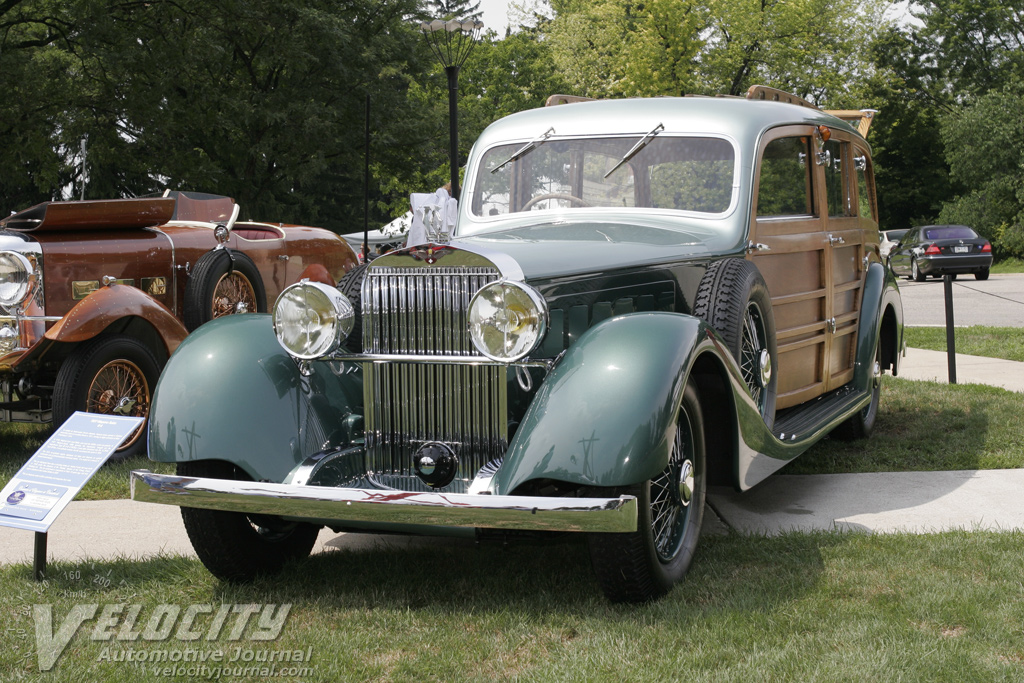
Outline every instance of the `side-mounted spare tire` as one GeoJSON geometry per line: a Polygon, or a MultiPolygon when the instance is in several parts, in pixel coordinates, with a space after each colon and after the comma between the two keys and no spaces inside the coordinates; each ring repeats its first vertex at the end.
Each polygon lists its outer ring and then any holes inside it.
{"type": "Polygon", "coordinates": [[[267,312],[267,305],[265,288],[255,263],[241,251],[218,248],[203,254],[192,269],[185,289],[183,322],[190,332],[212,319],[236,313],[251,312],[267,312]]]}
{"type": "Polygon", "coordinates": [[[362,351],[362,322],[361,299],[361,288],[364,276],[369,264],[365,263],[353,268],[341,278],[337,286],[339,291],[347,297],[354,308],[355,314],[354,325],[345,344],[350,350],[357,353],[362,351]]]}
{"type": "Polygon", "coordinates": [[[721,337],[736,360],[765,424],[770,428],[774,425],[777,390],[777,375],[775,368],[777,357],[776,332],[770,297],[766,283],[754,263],[738,258],[727,258],[711,264],[699,284],[692,312],[694,316],[705,320],[721,337]]]}

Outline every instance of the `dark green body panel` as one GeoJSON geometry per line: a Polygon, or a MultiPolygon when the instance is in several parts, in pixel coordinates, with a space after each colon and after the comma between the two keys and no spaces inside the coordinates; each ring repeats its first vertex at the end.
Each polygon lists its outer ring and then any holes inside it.
{"type": "Polygon", "coordinates": [[[342,445],[360,435],[352,431],[350,416],[353,412],[361,414],[362,384],[359,365],[319,362],[311,364],[311,374],[306,378],[277,342],[267,313],[224,317],[203,325],[185,340],[169,361],[157,386],[150,416],[149,455],[152,460],[170,462],[208,459],[225,460],[237,464],[255,480],[283,482],[291,470],[309,455],[320,450],[326,441],[342,445]]]}
{"type": "Polygon", "coordinates": [[[701,337],[707,337],[708,328],[693,317],[669,313],[640,313],[608,319],[587,331],[568,351],[534,398],[494,480],[492,490],[498,495],[511,494],[517,486],[532,479],[549,478],[582,485],[608,487],[637,483],[649,479],[665,468],[688,368],[701,337]]]}

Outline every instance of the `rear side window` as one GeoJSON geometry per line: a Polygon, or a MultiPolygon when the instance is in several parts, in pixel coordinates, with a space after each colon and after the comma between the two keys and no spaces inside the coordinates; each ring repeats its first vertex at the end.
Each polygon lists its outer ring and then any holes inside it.
{"type": "MultiPolygon", "coordinates": [[[[874,187],[871,181],[871,163],[866,153],[859,148],[855,148],[854,157],[854,165],[856,170],[857,188],[857,193],[859,208],[858,215],[867,218],[877,221],[873,209],[875,205],[874,198],[874,187]]],[[[906,231],[890,231],[889,240],[898,241],[903,237],[906,231]]]]}
{"type": "Polygon", "coordinates": [[[757,216],[765,216],[814,215],[812,199],[809,164],[810,140],[808,136],[799,136],[776,139],[767,144],[761,162],[758,196],[757,216]]]}
{"type": "Polygon", "coordinates": [[[848,143],[831,140],[824,144],[825,159],[823,164],[825,173],[825,183],[828,211],[829,217],[845,217],[855,215],[852,203],[853,192],[851,186],[849,170],[844,165],[845,154],[849,147],[848,143]]]}

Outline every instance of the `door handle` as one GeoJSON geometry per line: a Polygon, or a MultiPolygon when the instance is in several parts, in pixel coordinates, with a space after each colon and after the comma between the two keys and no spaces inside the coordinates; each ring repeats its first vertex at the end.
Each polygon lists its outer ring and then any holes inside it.
{"type": "Polygon", "coordinates": [[[840,236],[835,236],[829,233],[828,238],[830,245],[834,246],[838,245],[845,244],[845,239],[840,236]]]}

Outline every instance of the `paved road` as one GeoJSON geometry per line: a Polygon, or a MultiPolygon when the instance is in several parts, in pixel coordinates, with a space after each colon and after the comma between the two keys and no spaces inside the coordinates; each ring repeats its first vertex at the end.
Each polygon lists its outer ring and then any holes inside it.
{"type": "MultiPolygon", "coordinates": [[[[977,281],[971,276],[960,276],[953,283],[954,324],[958,326],[984,325],[1002,327],[1024,327],[1024,274],[994,275],[988,281],[977,281]]],[[[944,286],[941,280],[929,279],[922,283],[901,279],[899,285],[903,303],[905,325],[945,326],[944,286]]]]}

